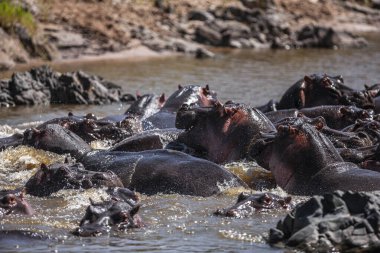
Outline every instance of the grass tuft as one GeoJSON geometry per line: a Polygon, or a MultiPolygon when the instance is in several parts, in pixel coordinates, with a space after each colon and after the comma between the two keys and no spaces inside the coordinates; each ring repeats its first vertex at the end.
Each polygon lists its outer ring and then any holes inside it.
{"type": "Polygon", "coordinates": [[[0,0],[0,27],[9,32],[14,32],[15,26],[19,25],[23,26],[30,34],[34,34],[36,30],[37,26],[34,18],[32,14],[26,10],[24,10],[21,6],[13,4],[8,0],[0,0]]]}

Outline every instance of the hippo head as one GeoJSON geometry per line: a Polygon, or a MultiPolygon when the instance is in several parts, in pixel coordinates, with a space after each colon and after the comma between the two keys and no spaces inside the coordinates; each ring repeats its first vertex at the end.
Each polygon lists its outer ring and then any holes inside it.
{"type": "Polygon", "coordinates": [[[162,108],[165,103],[166,99],[164,93],[160,96],[156,96],[155,94],[146,94],[142,95],[137,95],[137,100],[130,106],[126,112],[127,113],[140,116],[144,119],[152,115],[162,108]]]}
{"type": "Polygon", "coordinates": [[[339,108],[338,116],[339,116],[338,120],[344,122],[345,125],[353,124],[358,120],[372,120],[374,114],[373,110],[367,109],[362,109],[355,106],[343,106],[339,108]]]}
{"type": "Polygon", "coordinates": [[[300,118],[288,118],[278,124],[277,129],[277,133],[271,145],[271,152],[269,156],[268,166],[274,176],[276,181],[279,186],[286,190],[295,181],[306,180],[329,164],[335,162],[342,162],[343,160],[328,138],[318,131],[324,127],[323,118],[318,118],[312,122],[306,122],[311,119],[300,118]]]}
{"type": "Polygon", "coordinates": [[[28,215],[32,215],[35,211],[33,209],[25,199],[24,196],[24,191],[22,190],[8,190],[10,191],[4,190],[6,191],[0,191],[0,208],[5,210],[6,214],[16,213],[28,215]]]}
{"type": "Polygon", "coordinates": [[[85,215],[80,222],[80,227],[73,232],[74,235],[81,236],[96,236],[110,231],[112,227],[116,227],[117,229],[122,230],[133,228],[138,228],[143,226],[140,216],[137,214],[140,208],[139,204],[132,206],[126,202],[113,198],[108,201],[104,201],[100,203],[95,203],[90,199],[91,204],[86,210],[85,215]]]}
{"type": "Polygon", "coordinates": [[[357,91],[355,90],[350,92],[349,92],[340,97],[339,102],[341,104],[348,105],[352,105],[360,108],[367,109],[375,109],[375,103],[374,99],[373,94],[371,91],[365,90],[361,90],[357,91]]]}
{"type": "Polygon", "coordinates": [[[213,104],[216,100],[216,93],[210,89],[208,85],[204,87],[193,85],[183,86],[179,86],[177,91],[172,94],[166,101],[163,107],[163,109],[175,112],[184,104],[188,105],[193,104],[200,106],[209,106],[213,104]]]}
{"type": "Polygon", "coordinates": [[[28,181],[25,186],[27,193],[37,196],[47,196],[62,189],[86,189],[107,186],[123,187],[123,185],[118,177],[112,171],[102,172],[96,172],[84,170],[83,164],[77,163],[75,164],[55,164],[48,166],[41,164],[41,168],[28,181]]]}
{"type": "Polygon", "coordinates": [[[218,102],[209,107],[194,107],[183,105],[177,114],[176,121],[176,127],[187,130],[179,136],[178,140],[191,148],[195,149],[198,153],[206,155],[209,160],[220,163],[241,159],[245,157],[250,143],[262,132],[268,132],[276,130],[272,124],[259,110],[242,105],[228,102],[224,106],[218,102]]]}
{"type": "Polygon", "coordinates": [[[291,197],[286,197],[284,198],[274,194],[269,193],[251,194],[245,193],[241,193],[238,197],[236,204],[229,208],[225,209],[219,209],[213,214],[217,215],[229,217],[235,217],[239,218],[246,217],[253,214],[257,211],[265,211],[271,209],[282,209],[289,210],[292,206],[291,201],[291,197]]]}
{"type": "Polygon", "coordinates": [[[312,107],[322,105],[334,105],[339,104],[339,100],[342,96],[342,89],[345,89],[342,76],[331,76],[325,75],[314,74],[312,75],[307,75],[302,79],[297,82],[287,90],[278,105],[278,109],[284,109],[312,107]]]}

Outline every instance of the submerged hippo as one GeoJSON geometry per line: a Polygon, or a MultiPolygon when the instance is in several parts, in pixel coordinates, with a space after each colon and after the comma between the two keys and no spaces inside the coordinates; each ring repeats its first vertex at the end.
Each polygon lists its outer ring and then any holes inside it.
{"type": "Polygon", "coordinates": [[[26,200],[24,197],[24,194],[22,190],[3,190],[1,191],[0,192],[0,209],[4,210],[6,215],[13,213],[16,214],[34,215],[34,210],[26,200]]]}
{"type": "Polygon", "coordinates": [[[124,187],[117,175],[110,171],[104,172],[97,172],[85,170],[82,164],[78,163],[72,164],[60,164],[58,163],[47,166],[45,164],[41,164],[41,168],[27,181],[25,188],[27,193],[36,196],[48,196],[62,189],[84,189],[104,187],[106,186],[111,187],[124,187]]]}
{"type": "Polygon", "coordinates": [[[297,117],[301,115],[311,118],[322,117],[325,119],[326,123],[330,128],[339,130],[344,128],[353,124],[358,120],[371,120],[373,117],[373,111],[364,109],[358,108],[354,106],[334,105],[325,105],[308,108],[303,108],[299,110],[295,109],[278,110],[278,111],[271,112],[264,114],[274,123],[275,123],[285,118],[292,117],[297,117]]]}
{"type": "Polygon", "coordinates": [[[247,157],[248,148],[254,140],[260,136],[261,132],[271,132],[276,130],[273,124],[258,110],[241,104],[227,103],[224,105],[217,103],[210,107],[192,107],[184,105],[178,112],[176,120],[176,127],[186,131],[178,136],[178,141],[197,151],[201,156],[205,156],[207,159],[217,163],[224,163],[242,159],[247,157]]]}
{"type": "Polygon", "coordinates": [[[2,151],[10,147],[16,147],[20,145],[22,145],[23,139],[23,134],[17,133],[16,133],[12,135],[7,137],[0,138],[0,151],[2,151]]]}
{"type": "Polygon", "coordinates": [[[261,154],[266,157],[268,169],[273,173],[277,184],[287,192],[291,194],[308,195],[321,194],[338,190],[369,191],[380,190],[380,173],[368,170],[361,169],[355,164],[348,162],[344,162],[342,158],[327,137],[318,131],[318,126],[311,125],[301,120],[297,120],[292,123],[291,122],[280,124],[277,128],[278,132],[272,141],[267,142],[266,148],[263,148],[261,154]]]}
{"type": "Polygon", "coordinates": [[[192,104],[200,106],[209,106],[213,104],[216,100],[216,94],[214,91],[210,90],[209,86],[203,87],[195,85],[189,85],[183,87],[179,86],[178,90],[171,95],[166,101],[163,107],[155,114],[147,118],[143,122],[143,126],[144,130],[171,128],[175,128],[175,124],[176,114],[178,110],[184,104],[188,105],[192,104]]]}
{"type": "Polygon", "coordinates": [[[57,124],[50,124],[45,126],[44,130],[32,129],[27,129],[24,133],[23,145],[29,145],[35,148],[53,152],[60,154],[69,154],[75,158],[79,158],[91,150],[90,146],[82,139],[80,137],[69,130],[57,124]]]}
{"type": "Polygon", "coordinates": [[[238,197],[236,204],[229,208],[225,209],[219,209],[213,214],[217,215],[229,217],[235,217],[240,218],[249,216],[253,214],[258,211],[265,211],[271,209],[281,209],[290,210],[293,206],[291,203],[291,197],[286,197],[284,198],[280,196],[274,194],[268,193],[250,194],[242,192],[238,197]]]}
{"type": "Polygon", "coordinates": [[[175,128],[169,128],[165,129],[160,129],[145,131],[125,139],[122,141],[114,145],[109,151],[123,151],[136,152],[140,151],[158,149],[162,149],[166,147],[170,143],[176,140],[183,131],[175,128]]]}
{"type": "Polygon", "coordinates": [[[146,94],[144,95],[137,95],[136,98],[137,98],[135,102],[129,107],[125,113],[126,114],[138,116],[142,119],[144,119],[151,116],[156,113],[162,108],[166,101],[165,96],[163,93],[161,96],[157,96],[153,94],[146,94]]]}
{"type": "Polygon", "coordinates": [[[178,151],[170,150],[147,150],[149,151],[135,152],[107,151],[94,151],[84,156],[81,161],[84,165],[86,169],[96,171],[113,171],[121,180],[125,187],[136,190],[138,192],[150,195],[160,193],[174,193],[199,196],[210,196],[221,192],[222,186],[227,187],[246,187],[246,184],[237,177],[228,171],[214,163],[203,159],[196,158],[178,151]]]}
{"type": "Polygon", "coordinates": [[[134,228],[139,228],[143,226],[142,218],[137,214],[140,208],[140,204],[132,205],[130,203],[120,199],[113,198],[109,200],[98,203],[94,203],[90,198],[91,205],[87,207],[86,212],[79,225],[80,227],[73,232],[74,235],[81,236],[97,236],[110,231],[112,227],[116,227],[117,230],[124,230],[134,228]]]}

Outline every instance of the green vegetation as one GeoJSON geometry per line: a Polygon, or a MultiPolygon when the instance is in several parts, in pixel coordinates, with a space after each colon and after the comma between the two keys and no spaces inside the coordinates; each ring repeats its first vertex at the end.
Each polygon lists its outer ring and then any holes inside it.
{"type": "Polygon", "coordinates": [[[0,27],[9,32],[13,32],[16,25],[20,25],[27,29],[30,34],[34,33],[36,29],[36,23],[32,14],[21,7],[12,3],[8,0],[0,0],[0,27]]]}

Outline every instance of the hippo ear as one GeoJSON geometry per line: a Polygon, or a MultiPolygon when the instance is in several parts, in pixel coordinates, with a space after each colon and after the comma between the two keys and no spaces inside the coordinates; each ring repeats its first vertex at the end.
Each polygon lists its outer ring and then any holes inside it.
{"type": "Polygon", "coordinates": [[[210,91],[209,85],[207,84],[206,83],[205,89],[208,91],[210,91]]]}
{"type": "Polygon", "coordinates": [[[336,78],[338,82],[343,83],[344,83],[344,80],[342,75],[337,75],[339,76],[335,76],[335,80],[336,78]]]}
{"type": "Polygon", "coordinates": [[[201,88],[202,94],[206,96],[209,95],[209,90],[208,90],[205,88],[201,88]]]}
{"type": "Polygon", "coordinates": [[[47,173],[49,170],[49,169],[45,163],[41,163],[41,166],[40,167],[43,172],[47,173]]]}
{"type": "Polygon", "coordinates": [[[141,206],[142,205],[138,204],[134,206],[129,212],[131,217],[135,216],[138,212],[141,206]]]}
{"type": "Polygon", "coordinates": [[[68,115],[68,117],[71,117],[75,115],[71,112],[69,112],[68,115]]]}
{"type": "Polygon", "coordinates": [[[320,117],[315,118],[313,122],[314,125],[317,130],[319,131],[326,126],[326,123],[323,117],[319,116],[320,117]]]}
{"type": "MultiPolygon", "coordinates": [[[[304,77],[304,84],[307,85],[311,85],[313,82],[313,80],[310,76],[306,75],[304,77]]],[[[301,87],[304,88],[306,87],[301,87]]]]}
{"type": "Polygon", "coordinates": [[[165,97],[165,93],[162,93],[159,99],[159,104],[161,104],[161,105],[165,103],[166,99],[165,97]]]}
{"type": "Polygon", "coordinates": [[[138,99],[142,97],[139,91],[136,91],[136,98],[138,99]]]}
{"type": "Polygon", "coordinates": [[[183,86],[179,84],[178,86],[178,90],[184,89],[183,88],[183,86]]]}

